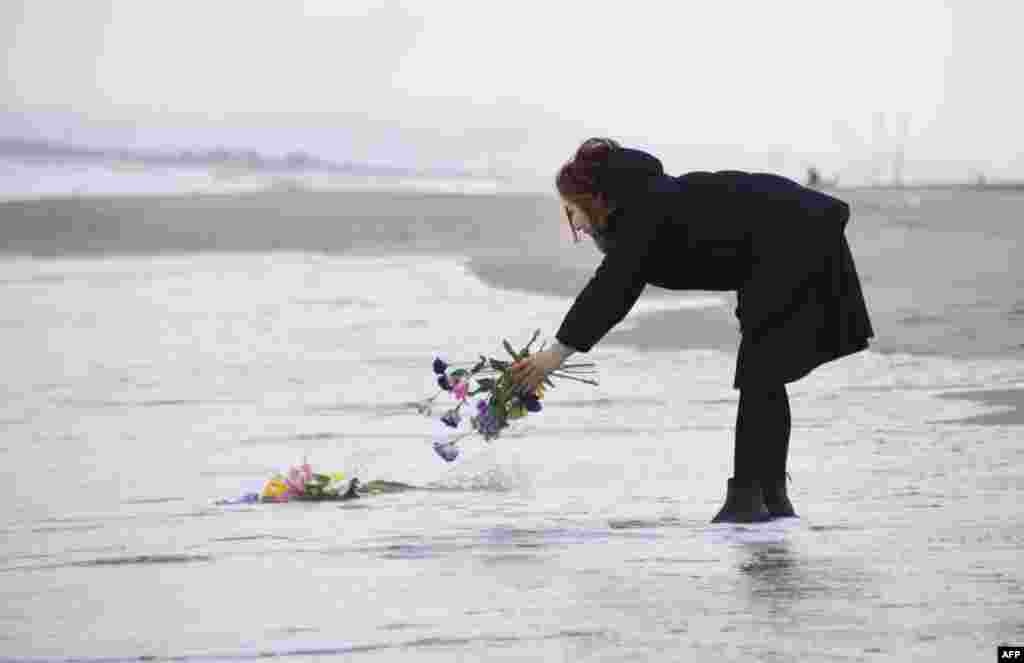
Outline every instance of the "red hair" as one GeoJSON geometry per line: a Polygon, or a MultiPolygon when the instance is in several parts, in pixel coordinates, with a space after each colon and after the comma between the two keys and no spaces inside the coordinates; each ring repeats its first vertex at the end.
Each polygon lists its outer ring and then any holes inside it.
{"type": "MultiPolygon", "coordinates": [[[[556,187],[560,196],[578,205],[592,219],[599,217],[602,211],[606,212],[605,192],[601,191],[596,180],[596,172],[605,166],[612,151],[621,147],[617,141],[609,138],[591,138],[584,141],[576,151],[572,159],[560,168],[556,177],[556,187]]],[[[576,233],[567,208],[566,216],[575,238],[576,233]]]]}
{"type": "Polygon", "coordinates": [[[560,195],[568,199],[575,199],[581,196],[588,196],[595,197],[603,193],[598,188],[595,179],[595,172],[606,164],[611,151],[621,147],[615,140],[608,138],[590,138],[583,142],[574,154],[573,158],[561,167],[556,178],[556,187],[560,195]]]}

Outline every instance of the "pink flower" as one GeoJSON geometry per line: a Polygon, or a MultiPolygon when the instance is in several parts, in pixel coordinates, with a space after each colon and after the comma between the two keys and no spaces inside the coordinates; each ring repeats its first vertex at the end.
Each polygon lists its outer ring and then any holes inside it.
{"type": "Polygon", "coordinates": [[[459,380],[453,388],[453,395],[456,400],[465,400],[469,386],[467,381],[463,380],[459,380]]]}
{"type": "Polygon", "coordinates": [[[305,481],[302,476],[302,471],[297,467],[292,467],[289,471],[286,482],[290,490],[290,494],[302,495],[305,491],[305,481]]]}

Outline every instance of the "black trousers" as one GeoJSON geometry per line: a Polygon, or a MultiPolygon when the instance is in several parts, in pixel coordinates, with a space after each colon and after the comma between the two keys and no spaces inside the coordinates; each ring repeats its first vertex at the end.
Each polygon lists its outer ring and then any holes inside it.
{"type": "Polygon", "coordinates": [[[776,479],[785,477],[791,427],[791,412],[785,385],[772,388],[761,387],[741,389],[737,414],[734,455],[734,477],[742,479],[776,479]]]}

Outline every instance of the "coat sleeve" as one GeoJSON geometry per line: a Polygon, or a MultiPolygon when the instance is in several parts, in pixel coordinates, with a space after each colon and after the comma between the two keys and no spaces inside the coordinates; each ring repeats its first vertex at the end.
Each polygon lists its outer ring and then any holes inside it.
{"type": "Polygon", "coordinates": [[[556,335],[557,341],[583,352],[587,352],[628,314],[647,285],[647,271],[645,267],[653,254],[659,229],[665,219],[661,207],[656,200],[645,204],[636,211],[625,211],[618,221],[614,241],[592,277],[577,297],[564,319],[556,335]]]}

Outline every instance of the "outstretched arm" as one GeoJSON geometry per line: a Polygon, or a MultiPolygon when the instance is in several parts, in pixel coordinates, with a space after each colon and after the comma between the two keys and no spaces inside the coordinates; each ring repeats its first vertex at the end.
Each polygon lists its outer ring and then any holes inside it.
{"type": "Polygon", "coordinates": [[[618,221],[614,241],[592,277],[577,297],[556,334],[557,341],[578,351],[587,352],[629,313],[647,284],[647,266],[653,255],[658,231],[664,219],[661,202],[655,193],[651,200],[643,201],[641,209],[625,210],[618,221]]]}
{"type": "Polygon", "coordinates": [[[659,205],[651,205],[647,210],[626,215],[620,221],[614,246],[607,254],[566,315],[556,335],[556,344],[512,365],[512,379],[527,392],[533,391],[549,373],[559,368],[568,356],[575,352],[587,352],[604,336],[627,315],[646,286],[647,281],[646,266],[652,255],[658,229],[663,219],[659,205]]]}

